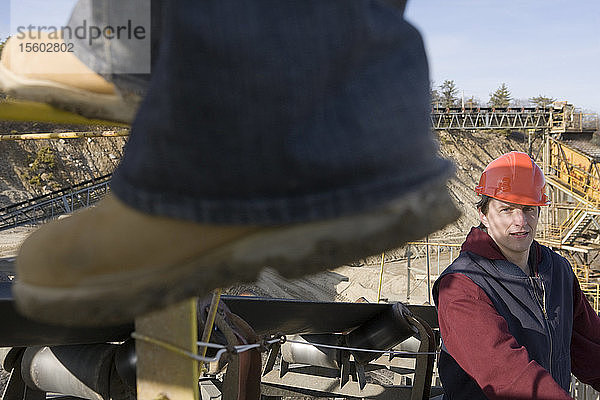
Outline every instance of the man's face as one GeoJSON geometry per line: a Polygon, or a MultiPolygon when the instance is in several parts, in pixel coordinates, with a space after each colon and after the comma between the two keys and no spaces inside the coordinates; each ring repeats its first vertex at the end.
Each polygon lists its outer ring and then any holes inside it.
{"type": "Polygon", "coordinates": [[[505,202],[491,198],[488,204],[489,206],[487,215],[479,211],[480,220],[487,229],[488,233],[500,248],[505,255],[516,256],[519,254],[528,254],[529,249],[535,235],[539,216],[539,207],[514,204],[505,202]]]}

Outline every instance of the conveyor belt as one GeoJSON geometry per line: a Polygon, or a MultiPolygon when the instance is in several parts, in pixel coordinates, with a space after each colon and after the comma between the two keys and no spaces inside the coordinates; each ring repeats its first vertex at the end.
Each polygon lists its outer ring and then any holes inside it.
{"type": "MultiPolygon", "coordinates": [[[[343,332],[352,330],[391,308],[393,304],[383,303],[360,303],[320,302],[300,300],[228,296],[223,296],[222,300],[228,307],[251,325],[259,335],[276,334],[343,332]]],[[[3,322],[0,326],[0,347],[61,344],[91,343],[123,340],[128,337],[133,330],[133,323],[114,327],[86,328],[67,328],[36,322],[22,317],[16,310],[11,290],[12,282],[0,282],[0,317],[3,322]]],[[[423,319],[433,327],[437,326],[437,318],[434,306],[408,306],[410,311],[423,319]]]]}
{"type": "Polygon", "coordinates": [[[48,194],[31,198],[0,209],[0,231],[22,225],[27,224],[35,224],[45,222],[66,213],[70,213],[78,209],[90,206],[100,200],[108,191],[112,174],[108,174],[92,180],[89,180],[76,185],[52,192],[48,194]]]}

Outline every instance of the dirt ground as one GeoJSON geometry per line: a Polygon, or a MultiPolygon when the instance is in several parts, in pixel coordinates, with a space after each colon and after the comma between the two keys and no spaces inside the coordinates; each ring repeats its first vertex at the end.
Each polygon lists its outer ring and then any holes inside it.
{"type": "Polygon", "coordinates": [[[27,226],[22,226],[0,232],[0,259],[3,259],[16,257],[18,249],[20,245],[30,233],[36,229],[35,227],[27,226]]]}

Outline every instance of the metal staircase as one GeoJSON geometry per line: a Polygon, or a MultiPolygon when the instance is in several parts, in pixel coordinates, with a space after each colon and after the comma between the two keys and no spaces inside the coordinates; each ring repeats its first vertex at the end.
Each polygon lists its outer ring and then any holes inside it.
{"type": "Polygon", "coordinates": [[[574,223],[568,228],[562,236],[561,243],[564,244],[571,245],[575,243],[575,239],[581,236],[592,224],[599,225],[595,220],[596,215],[590,211],[586,210],[579,210],[576,214],[574,219],[574,223]]]}

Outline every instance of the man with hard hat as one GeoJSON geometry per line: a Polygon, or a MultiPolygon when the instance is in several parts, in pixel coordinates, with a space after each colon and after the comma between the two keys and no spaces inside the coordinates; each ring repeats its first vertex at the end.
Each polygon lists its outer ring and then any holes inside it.
{"type": "Polygon", "coordinates": [[[600,319],[588,303],[567,260],[534,240],[541,206],[549,204],[545,192],[545,177],[540,169],[526,153],[510,152],[491,162],[485,169],[475,190],[481,197],[478,205],[480,225],[471,230],[462,246],[460,255],[442,274],[433,287],[443,345],[439,361],[439,372],[446,396],[453,399],[571,399],[568,393],[572,373],[582,381],[600,390],[600,319]]]}

